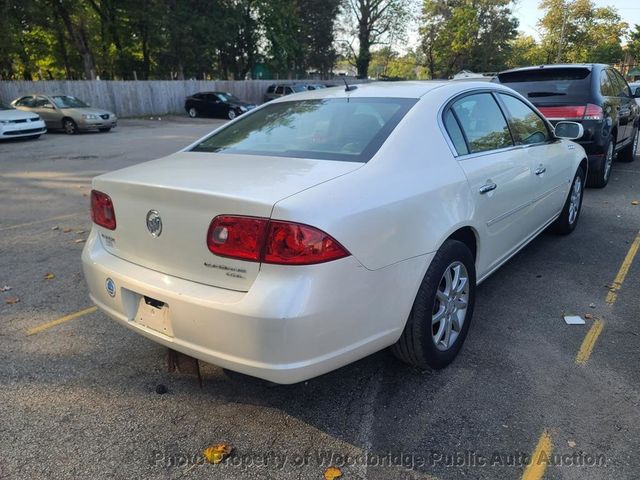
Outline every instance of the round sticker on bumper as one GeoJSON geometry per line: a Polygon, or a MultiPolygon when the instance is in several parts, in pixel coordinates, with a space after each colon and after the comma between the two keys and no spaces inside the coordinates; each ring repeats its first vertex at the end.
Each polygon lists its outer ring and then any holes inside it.
{"type": "Polygon", "coordinates": [[[115,283],[111,278],[107,278],[105,285],[106,289],[108,293],[111,297],[115,297],[116,292],[116,288],[115,283]]]}

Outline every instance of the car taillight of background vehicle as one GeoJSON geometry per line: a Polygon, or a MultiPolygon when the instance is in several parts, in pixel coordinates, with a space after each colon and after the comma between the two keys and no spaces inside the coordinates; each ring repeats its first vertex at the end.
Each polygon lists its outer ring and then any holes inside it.
{"type": "Polygon", "coordinates": [[[539,111],[547,118],[551,120],[601,120],[603,117],[603,111],[600,106],[592,104],[586,104],[588,105],[572,106],[543,106],[539,107],[539,111]]]}
{"type": "Polygon", "coordinates": [[[116,219],[112,199],[106,194],[92,189],[91,194],[91,218],[94,223],[110,230],[116,230],[116,219]]]}
{"type": "Polygon", "coordinates": [[[329,235],[317,228],[302,224],[257,217],[223,215],[213,218],[207,234],[207,246],[212,253],[220,256],[250,261],[286,265],[311,265],[339,259],[350,255],[348,251],[329,235]]]}

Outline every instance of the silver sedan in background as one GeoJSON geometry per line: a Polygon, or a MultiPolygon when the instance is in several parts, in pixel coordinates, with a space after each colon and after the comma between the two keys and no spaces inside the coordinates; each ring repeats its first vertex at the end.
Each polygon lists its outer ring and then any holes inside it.
{"type": "Polygon", "coordinates": [[[92,107],[75,97],[66,95],[52,95],[34,94],[20,97],[10,104],[17,109],[37,113],[45,122],[48,129],[61,129],[70,134],[74,134],[79,131],[96,130],[107,132],[117,125],[117,117],[114,113],[101,109],[92,107]]]}

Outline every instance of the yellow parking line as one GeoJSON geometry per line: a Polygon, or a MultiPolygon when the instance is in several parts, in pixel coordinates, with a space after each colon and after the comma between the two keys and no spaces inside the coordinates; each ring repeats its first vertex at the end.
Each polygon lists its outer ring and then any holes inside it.
{"type": "Polygon", "coordinates": [[[93,306],[83,310],[67,315],[52,321],[48,322],[42,324],[27,330],[26,335],[28,336],[36,334],[53,327],[68,321],[75,319],[84,315],[92,313],[96,311],[97,307],[93,306]]]}
{"type": "Polygon", "coordinates": [[[529,463],[522,476],[522,480],[538,480],[542,479],[546,469],[548,461],[552,452],[553,445],[550,434],[545,430],[542,434],[532,455],[529,463]]]}
{"type": "Polygon", "coordinates": [[[61,220],[69,218],[80,215],[83,212],[77,212],[77,213],[61,215],[59,216],[42,219],[24,223],[7,226],[0,226],[0,231],[10,230],[19,228],[48,222],[52,221],[61,220]]]}
{"type": "Polygon", "coordinates": [[[629,250],[616,276],[614,281],[610,287],[610,290],[606,298],[606,303],[611,305],[617,300],[617,293],[620,289],[623,283],[634,258],[640,247],[640,231],[631,245],[629,250]]]}
{"type": "Polygon", "coordinates": [[[585,337],[579,350],[575,360],[576,364],[582,365],[587,362],[591,354],[595,344],[599,336],[602,331],[604,326],[604,322],[600,319],[596,319],[593,324],[587,333],[585,337]]]}

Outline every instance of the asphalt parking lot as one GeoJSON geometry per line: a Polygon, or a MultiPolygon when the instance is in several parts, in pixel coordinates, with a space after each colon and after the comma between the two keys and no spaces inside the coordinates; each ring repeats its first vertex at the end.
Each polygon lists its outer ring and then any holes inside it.
{"type": "Polygon", "coordinates": [[[318,378],[291,386],[278,386],[208,365],[202,366],[202,388],[194,375],[167,372],[166,349],[120,326],[91,307],[81,271],[80,252],[90,227],[88,196],[92,176],[174,152],[220,124],[218,120],[174,118],[122,120],[112,133],[89,133],[73,136],[51,133],[36,141],[0,142],[0,288],[12,287],[0,293],[0,478],[137,478],[322,479],[326,467],[339,466],[345,479],[488,479],[541,478],[524,464],[536,451],[549,460],[544,479],[640,479],[640,331],[640,258],[632,262],[640,227],[640,188],[640,162],[615,164],[610,185],[604,190],[587,189],[580,224],[573,234],[564,238],[544,233],[479,287],[473,325],[459,358],[445,371],[425,372],[406,367],[385,351],[318,378]],[[234,447],[231,457],[220,465],[201,464],[202,448],[222,441],[234,447]],[[590,316],[585,325],[565,325],[564,313],[590,316]],[[159,384],[169,389],[165,394],[155,393],[159,384]]]}

